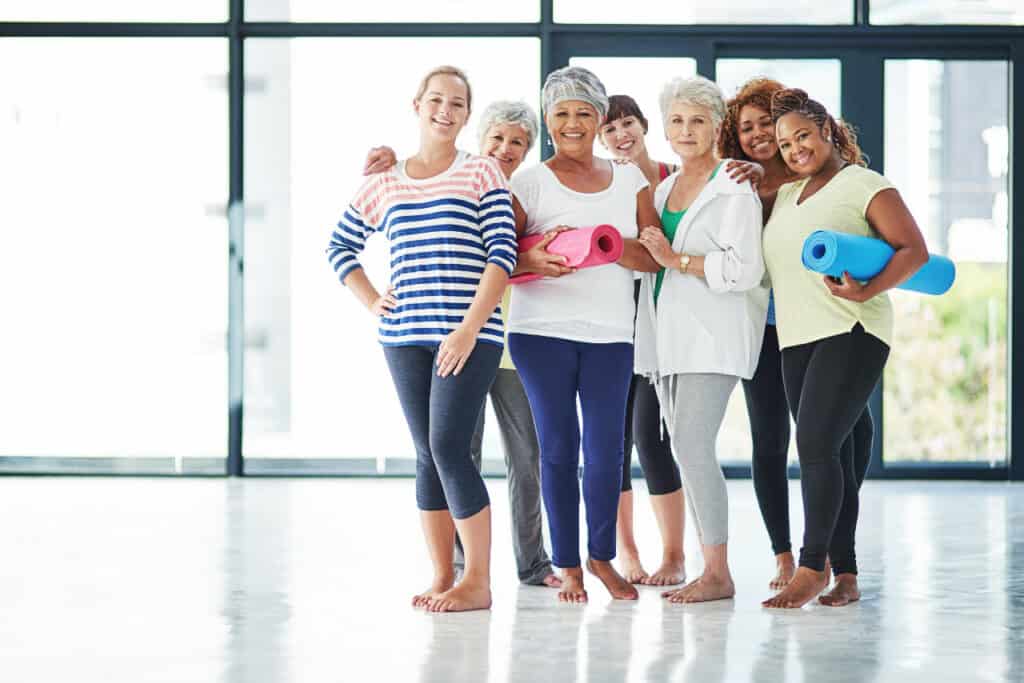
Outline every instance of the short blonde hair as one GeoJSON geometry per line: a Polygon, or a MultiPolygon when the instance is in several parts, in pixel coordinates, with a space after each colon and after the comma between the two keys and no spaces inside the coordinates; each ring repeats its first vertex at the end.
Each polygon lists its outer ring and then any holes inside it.
{"type": "Polygon", "coordinates": [[[670,81],[663,87],[659,100],[663,123],[667,120],[668,113],[673,103],[678,101],[687,104],[707,108],[711,114],[713,125],[717,128],[723,121],[727,112],[725,102],[720,88],[713,82],[701,76],[695,76],[688,78],[676,78],[670,81]]]}
{"type": "Polygon", "coordinates": [[[465,85],[467,93],[467,110],[471,111],[472,91],[468,78],[464,71],[456,67],[448,65],[441,65],[431,70],[425,75],[421,81],[415,97],[417,101],[421,99],[425,93],[430,81],[434,76],[443,75],[447,75],[454,76],[462,80],[465,85]]]}

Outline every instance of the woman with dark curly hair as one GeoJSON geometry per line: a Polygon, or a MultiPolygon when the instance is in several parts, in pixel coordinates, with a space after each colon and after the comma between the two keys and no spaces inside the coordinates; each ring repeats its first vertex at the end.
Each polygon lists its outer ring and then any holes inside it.
{"type": "Polygon", "coordinates": [[[854,548],[860,489],[870,456],[872,425],[867,402],[882,373],[892,340],[892,307],[886,291],[906,280],[927,261],[928,254],[921,231],[894,186],[878,173],[868,170],[852,129],[845,122],[837,122],[822,105],[797,88],[775,91],[771,101],[771,114],[782,159],[801,180],[780,187],[770,219],[764,230],[764,252],[767,269],[776,294],[776,316],[785,390],[796,425],[805,524],[804,539],[797,570],[785,589],[763,603],[767,607],[799,608],[827,588],[826,558],[831,559],[836,582],[832,590],[819,599],[824,605],[841,606],[860,599],[854,548]],[[840,278],[823,277],[801,266],[802,244],[812,232],[822,229],[882,239],[896,251],[884,270],[868,282],[859,282],[846,273],[840,278]]]}
{"type": "MultiPolygon", "coordinates": [[[[796,569],[790,538],[787,463],[790,434],[790,422],[782,376],[780,352],[775,322],[773,301],[770,297],[767,322],[756,372],[751,379],[742,381],[751,430],[752,444],[752,469],[755,492],[776,560],[777,571],[769,586],[780,590],[790,581],[796,569]]],[[[796,174],[788,168],[779,153],[775,138],[775,126],[771,117],[771,96],[785,87],[780,82],[765,78],[755,78],[744,84],[727,104],[727,112],[718,144],[718,156],[740,161],[732,167],[743,173],[752,162],[762,166],[765,174],[758,187],[766,223],[780,186],[796,179],[796,174]]]]}

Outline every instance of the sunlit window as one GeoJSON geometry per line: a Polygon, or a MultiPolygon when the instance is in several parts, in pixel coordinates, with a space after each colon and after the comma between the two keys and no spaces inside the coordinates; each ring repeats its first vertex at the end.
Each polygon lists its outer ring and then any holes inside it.
{"type": "Polygon", "coordinates": [[[940,298],[895,291],[892,296],[896,314],[895,340],[885,375],[885,461],[976,461],[1000,464],[1006,461],[1007,395],[1007,282],[1009,200],[1008,65],[1004,62],[891,60],[886,62],[885,173],[896,185],[925,234],[930,252],[947,255],[957,263],[957,280],[953,288],[940,298]]]}
{"type": "MultiPolygon", "coordinates": [[[[524,99],[537,107],[539,96],[539,40],[535,39],[335,39],[247,40],[246,79],[251,89],[246,108],[247,185],[246,318],[247,323],[245,452],[247,457],[375,459],[382,470],[389,458],[413,458],[412,444],[377,337],[375,320],[337,280],[324,255],[331,232],[362,181],[363,161],[370,146],[389,145],[403,158],[417,151],[418,137],[412,104],[421,76],[431,67],[447,63],[465,68],[473,87],[473,115],[458,144],[463,150],[478,150],[477,118],[489,102],[499,99],[524,99]],[[375,55],[400,55],[402,59],[374,59],[375,55]]],[[[387,240],[381,234],[372,238],[361,258],[372,281],[383,291],[389,277],[387,240]]],[[[502,458],[496,420],[490,415],[484,450],[487,457],[502,458]]],[[[539,161],[536,146],[525,164],[539,161]]]]}
{"type": "Polygon", "coordinates": [[[0,285],[5,333],[0,363],[1,454],[109,457],[188,456],[225,457],[227,420],[227,369],[225,340],[227,321],[227,233],[224,208],[227,197],[227,45],[217,39],[9,39],[0,40],[0,63],[18,67],[0,69],[0,185],[4,199],[0,204],[0,285]]]}

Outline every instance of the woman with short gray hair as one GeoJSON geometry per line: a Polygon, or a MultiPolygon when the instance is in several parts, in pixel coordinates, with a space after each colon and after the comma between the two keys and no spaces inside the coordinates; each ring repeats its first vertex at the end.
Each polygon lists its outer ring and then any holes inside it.
{"type": "Polygon", "coordinates": [[[715,443],[730,395],[740,378],[750,379],[757,365],[767,310],[767,290],[760,285],[764,270],[761,246],[761,203],[748,183],[738,184],[719,170],[722,165],[715,152],[715,144],[726,109],[717,85],[701,77],[673,80],[665,86],[660,99],[667,138],[681,160],[681,169],[659,184],[654,196],[664,229],[644,228],[639,239],[663,270],[643,275],[636,329],[636,371],[654,383],[664,421],[668,425],[673,449],[681,467],[685,496],[702,545],[705,569],[699,578],[680,589],[662,594],[673,602],[698,602],[729,598],[736,592],[727,563],[728,505],[725,481],[715,453],[715,443]]]}

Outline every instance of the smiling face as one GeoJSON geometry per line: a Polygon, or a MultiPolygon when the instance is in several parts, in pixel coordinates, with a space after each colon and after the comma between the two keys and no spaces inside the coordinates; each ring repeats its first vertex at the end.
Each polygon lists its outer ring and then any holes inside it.
{"type": "Polygon", "coordinates": [[[637,117],[629,115],[607,123],[600,128],[600,138],[602,143],[615,157],[635,160],[641,157],[645,150],[645,132],[642,124],[637,117]]]}
{"type": "Polygon", "coordinates": [[[665,123],[666,137],[673,149],[683,161],[699,158],[712,152],[718,131],[713,122],[711,111],[706,107],[688,103],[677,99],[672,104],[667,114],[665,123]]]}
{"type": "Polygon", "coordinates": [[[830,140],[825,139],[831,135],[826,126],[824,130],[819,128],[814,121],[796,112],[791,112],[779,118],[776,124],[776,138],[780,153],[787,166],[796,173],[802,176],[814,175],[831,159],[834,149],[830,140]]]}
{"type": "Polygon", "coordinates": [[[770,112],[754,105],[746,105],[740,109],[737,125],[738,140],[743,153],[751,160],[762,163],[771,159],[779,151],[775,139],[775,126],[772,122],[770,112]]]}
{"type": "Polygon", "coordinates": [[[461,78],[448,74],[437,74],[430,78],[422,96],[414,102],[414,107],[419,119],[421,134],[424,138],[432,138],[453,142],[469,119],[468,92],[466,84],[461,78]]]}
{"type": "Polygon", "coordinates": [[[546,114],[545,119],[552,142],[558,152],[569,154],[592,152],[599,125],[599,114],[592,105],[581,100],[567,100],[552,106],[546,114]]]}
{"type": "Polygon", "coordinates": [[[500,123],[490,127],[486,134],[480,151],[482,155],[494,158],[498,161],[506,178],[510,178],[512,174],[522,162],[529,148],[529,133],[522,127],[516,124],[500,123]]]}

